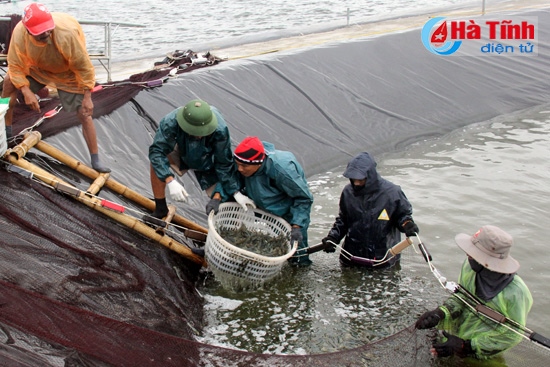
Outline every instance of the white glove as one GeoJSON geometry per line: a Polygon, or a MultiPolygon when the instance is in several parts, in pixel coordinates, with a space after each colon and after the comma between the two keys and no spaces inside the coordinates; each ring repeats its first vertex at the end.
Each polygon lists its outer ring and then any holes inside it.
{"type": "Polygon", "coordinates": [[[167,185],[170,195],[173,200],[182,202],[186,202],[188,197],[188,194],[184,187],[174,179],[174,180],[170,181],[167,185]]]}
{"type": "Polygon", "coordinates": [[[251,207],[256,208],[254,201],[245,195],[244,196],[241,192],[237,191],[233,196],[237,202],[237,203],[241,205],[246,212],[248,210],[247,205],[247,204],[253,206],[251,207]]]}

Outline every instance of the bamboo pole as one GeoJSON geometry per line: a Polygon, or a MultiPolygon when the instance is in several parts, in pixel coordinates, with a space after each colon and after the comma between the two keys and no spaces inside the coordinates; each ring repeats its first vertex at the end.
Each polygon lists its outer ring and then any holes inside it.
{"type": "Polygon", "coordinates": [[[110,175],[110,173],[100,173],[94,181],[89,187],[87,191],[89,193],[93,195],[97,195],[97,194],[105,184],[108,179],[109,179],[110,175]]]}
{"type": "MultiPolygon", "coordinates": [[[[95,180],[100,174],[91,168],[85,165],[81,162],[47,143],[40,141],[36,143],[35,148],[65,164],[69,167],[89,178],[95,180]]],[[[104,186],[117,193],[133,201],[151,212],[155,209],[155,205],[154,201],[147,198],[126,186],[121,184],[109,177],[104,186]]],[[[177,214],[175,214],[172,222],[192,230],[204,233],[208,233],[208,229],[192,221],[177,214]]]]}
{"type": "MultiPolygon", "coordinates": [[[[147,237],[158,242],[169,249],[202,266],[206,266],[205,259],[193,253],[190,248],[182,244],[167,236],[159,234],[152,228],[133,217],[102,207],[100,199],[86,195],[83,191],[79,190],[79,195],[74,197],[82,203],[96,210],[147,237]]],[[[33,173],[35,177],[47,184],[55,188],[60,184],[72,186],[41,168],[21,158],[16,154],[12,154],[9,152],[3,157],[8,159],[10,163],[29,171],[33,173]]]]}
{"type": "Polygon", "coordinates": [[[23,158],[29,150],[37,144],[41,139],[41,132],[36,131],[26,134],[24,140],[19,144],[6,152],[6,155],[14,155],[18,158],[23,158]]]}

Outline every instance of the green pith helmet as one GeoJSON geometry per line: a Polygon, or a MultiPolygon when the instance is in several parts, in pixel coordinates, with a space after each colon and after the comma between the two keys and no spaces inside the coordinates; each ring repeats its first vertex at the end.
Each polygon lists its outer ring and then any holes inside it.
{"type": "Polygon", "coordinates": [[[191,101],[184,106],[179,108],[176,115],[177,121],[182,130],[183,130],[190,135],[203,137],[212,134],[216,129],[218,125],[217,119],[214,113],[212,113],[210,106],[207,102],[197,99],[191,101]]]}

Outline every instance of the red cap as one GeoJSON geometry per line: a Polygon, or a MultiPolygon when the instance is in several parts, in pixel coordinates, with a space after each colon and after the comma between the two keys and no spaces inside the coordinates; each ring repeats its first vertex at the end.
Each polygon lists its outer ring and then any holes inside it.
{"type": "Polygon", "coordinates": [[[32,3],[25,7],[23,15],[22,22],[31,35],[36,36],[48,31],[53,30],[55,27],[53,19],[51,14],[47,8],[43,4],[37,3],[32,3]]]}
{"type": "Polygon", "coordinates": [[[234,152],[234,156],[236,160],[246,164],[260,164],[264,161],[265,157],[265,150],[263,145],[259,138],[254,136],[244,138],[241,143],[237,146],[234,152]]]}

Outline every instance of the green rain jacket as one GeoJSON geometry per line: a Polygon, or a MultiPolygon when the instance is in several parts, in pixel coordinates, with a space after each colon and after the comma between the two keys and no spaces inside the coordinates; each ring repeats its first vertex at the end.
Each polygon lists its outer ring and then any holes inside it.
{"type": "MultiPolygon", "coordinates": [[[[446,300],[440,308],[445,314],[445,318],[438,325],[439,329],[447,330],[450,334],[455,335],[465,340],[470,340],[476,358],[483,359],[489,358],[517,345],[522,340],[521,336],[498,324],[474,313],[460,300],[453,296],[446,300]]],[[[529,312],[532,306],[533,300],[530,292],[526,285],[519,276],[515,275],[513,281],[485,305],[499,312],[508,318],[515,321],[524,326],[529,312]]],[[[475,274],[466,258],[462,267],[458,283],[475,295],[475,274]]]]}
{"type": "MultiPolygon", "coordinates": [[[[303,169],[291,152],[275,150],[274,145],[267,142],[263,142],[266,158],[256,173],[250,177],[244,177],[244,191],[254,202],[258,207],[284,219],[289,223],[300,226],[303,234],[307,235],[307,231],[310,221],[310,214],[313,201],[313,197],[308,186],[303,169]]],[[[304,243],[307,243],[307,237],[304,235],[304,243]]]]}
{"type": "Polygon", "coordinates": [[[218,122],[218,127],[212,134],[198,139],[189,135],[179,127],[176,117],[177,109],[171,112],[161,119],[153,141],[149,148],[149,159],[158,178],[163,182],[168,176],[175,176],[170,169],[170,165],[167,155],[172,152],[177,144],[180,154],[180,170],[193,169],[200,186],[204,190],[217,183],[216,193],[222,191],[230,195],[234,194],[239,188],[238,174],[233,161],[229,130],[222,115],[215,107],[211,106],[212,112],[216,115],[218,122]]]}

